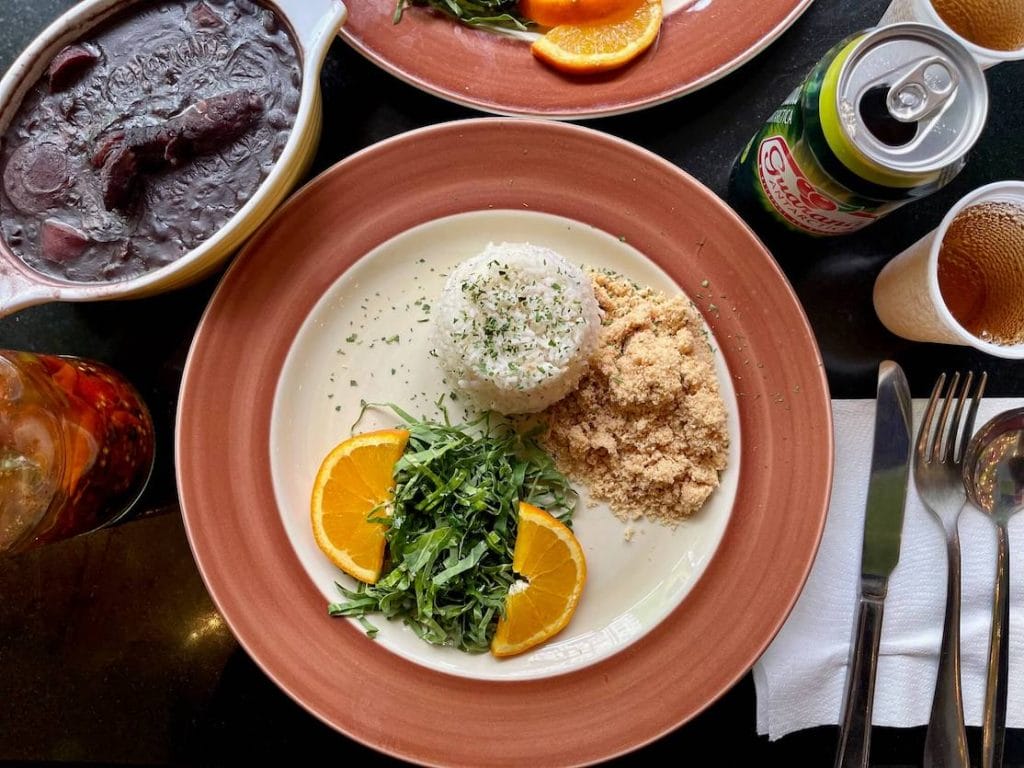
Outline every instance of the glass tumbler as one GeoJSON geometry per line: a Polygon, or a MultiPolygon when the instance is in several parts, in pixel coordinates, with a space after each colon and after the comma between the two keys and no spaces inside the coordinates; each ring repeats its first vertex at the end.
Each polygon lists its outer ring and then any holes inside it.
{"type": "Polygon", "coordinates": [[[120,374],[104,364],[79,358],[0,350],[0,555],[19,552],[44,543],[83,534],[110,524],[124,516],[141,495],[153,467],[154,437],[150,413],[138,393],[120,374]]]}

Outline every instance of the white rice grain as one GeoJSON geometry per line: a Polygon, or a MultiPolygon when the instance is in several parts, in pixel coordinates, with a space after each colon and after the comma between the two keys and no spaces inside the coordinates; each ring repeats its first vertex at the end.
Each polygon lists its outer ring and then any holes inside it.
{"type": "Polygon", "coordinates": [[[435,314],[435,339],[437,355],[450,383],[470,396],[482,408],[508,414],[538,412],[571,392],[587,369],[589,357],[597,345],[601,317],[590,279],[580,269],[551,249],[527,243],[489,244],[483,252],[459,264],[449,275],[435,314]]]}

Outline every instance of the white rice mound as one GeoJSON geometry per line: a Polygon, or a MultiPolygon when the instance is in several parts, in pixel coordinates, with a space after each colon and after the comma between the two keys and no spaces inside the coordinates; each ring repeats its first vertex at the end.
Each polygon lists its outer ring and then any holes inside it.
{"type": "Polygon", "coordinates": [[[436,352],[449,384],[469,395],[482,409],[514,414],[538,412],[572,392],[588,368],[588,361],[597,345],[602,316],[588,275],[551,249],[527,243],[491,243],[480,254],[458,264],[449,275],[434,315],[436,352]]]}

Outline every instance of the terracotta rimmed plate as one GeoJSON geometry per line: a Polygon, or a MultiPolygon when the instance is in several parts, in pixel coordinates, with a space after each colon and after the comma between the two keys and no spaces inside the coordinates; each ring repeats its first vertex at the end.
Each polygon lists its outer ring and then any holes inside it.
{"type": "Polygon", "coordinates": [[[437,765],[569,765],[596,762],[641,746],[692,718],[742,678],[778,631],[804,584],[821,535],[831,486],[832,434],[828,392],[816,344],[799,304],[771,256],[739,218],[713,194],[673,165],[625,141],[580,127],[542,121],[486,119],[444,124],[395,137],[351,156],[315,180],[285,205],[244,250],[217,290],[197,333],[185,371],[179,409],[176,444],[179,490],[188,534],[205,583],[238,639],[274,681],[315,716],[359,741],[408,760],[437,765]],[[541,211],[581,222],[626,239],[695,299],[718,340],[736,392],[743,451],[735,502],[718,551],[681,605],[643,637],[604,661],[552,678],[499,683],[446,674],[403,659],[373,643],[349,623],[326,617],[323,595],[304,570],[282,525],[270,475],[270,426],[276,384],[297,333],[317,302],[360,257],[402,232],[446,216],[489,209],[541,211]]]}
{"type": "Polygon", "coordinates": [[[536,60],[529,51],[529,40],[470,28],[422,8],[407,9],[399,25],[391,24],[396,0],[364,0],[351,4],[348,21],[340,36],[370,60],[401,79],[425,91],[463,105],[498,114],[538,116],[560,119],[580,119],[620,114],[661,103],[706,86],[753,58],[787,29],[810,5],[813,0],[665,0],[666,14],[658,40],[650,50],[624,68],[602,75],[583,77],[564,76],[536,60]]]}

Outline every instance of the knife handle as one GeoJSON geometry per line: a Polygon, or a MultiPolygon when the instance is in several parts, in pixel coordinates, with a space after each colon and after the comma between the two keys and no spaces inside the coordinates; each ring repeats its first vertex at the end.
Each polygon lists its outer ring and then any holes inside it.
{"type": "Polygon", "coordinates": [[[835,768],[866,768],[869,764],[872,708],[883,615],[883,604],[882,600],[861,596],[859,610],[847,673],[847,685],[844,701],[839,743],[835,764],[835,768]]]}

